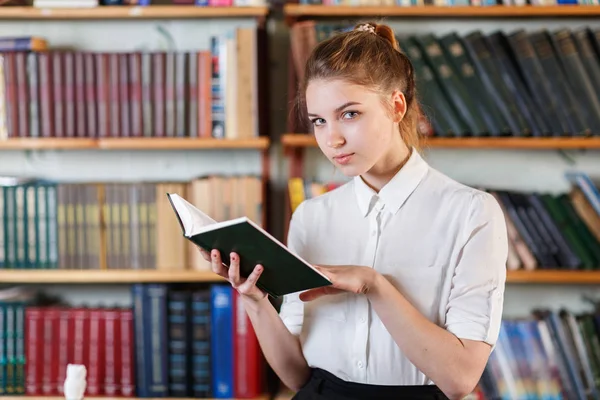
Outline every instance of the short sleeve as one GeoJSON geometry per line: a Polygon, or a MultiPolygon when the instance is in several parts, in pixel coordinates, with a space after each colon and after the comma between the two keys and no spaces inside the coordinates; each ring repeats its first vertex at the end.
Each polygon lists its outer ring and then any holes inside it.
{"type": "Polygon", "coordinates": [[[483,341],[495,347],[501,324],[506,276],[506,264],[508,252],[508,242],[505,218],[497,201],[487,193],[483,192],[475,195],[469,208],[463,243],[454,273],[446,315],[446,329],[460,338],[483,341]]]}
{"type": "MultiPolygon", "coordinates": [[[[293,293],[284,296],[279,313],[280,317],[290,332],[295,335],[299,335],[302,327],[304,312],[304,302],[299,297],[299,293],[293,293]]],[[[302,257],[304,256],[304,249],[306,245],[306,235],[302,216],[304,211],[305,203],[301,203],[292,215],[288,232],[287,245],[290,250],[302,257]]]]}

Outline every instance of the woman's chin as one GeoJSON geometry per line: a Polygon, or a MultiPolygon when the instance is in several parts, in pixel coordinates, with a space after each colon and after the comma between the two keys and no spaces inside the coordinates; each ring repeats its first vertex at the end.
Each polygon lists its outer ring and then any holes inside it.
{"type": "Polygon", "coordinates": [[[363,168],[361,168],[357,165],[354,165],[351,164],[347,165],[336,165],[337,169],[344,175],[348,177],[354,177],[362,174],[365,172],[363,168]]]}

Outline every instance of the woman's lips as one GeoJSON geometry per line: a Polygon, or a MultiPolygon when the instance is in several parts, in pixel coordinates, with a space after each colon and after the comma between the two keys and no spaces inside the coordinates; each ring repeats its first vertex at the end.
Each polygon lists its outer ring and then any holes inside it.
{"type": "Polygon", "coordinates": [[[337,163],[341,165],[345,165],[349,163],[354,153],[347,153],[345,154],[337,155],[332,158],[337,162],[337,163]]]}

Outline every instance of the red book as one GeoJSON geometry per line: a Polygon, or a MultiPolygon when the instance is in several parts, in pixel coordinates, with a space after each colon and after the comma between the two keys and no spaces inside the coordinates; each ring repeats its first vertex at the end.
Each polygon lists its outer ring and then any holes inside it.
{"type": "Polygon", "coordinates": [[[27,307],[25,313],[25,344],[26,370],[26,394],[29,396],[37,396],[42,395],[43,354],[43,309],[36,307],[27,307]]]}
{"type": "Polygon", "coordinates": [[[64,382],[66,378],[66,373],[67,365],[73,361],[73,345],[74,321],[72,310],[66,308],[59,311],[58,330],[58,343],[59,347],[58,356],[58,367],[57,388],[57,392],[62,395],[64,390],[64,382]]]}
{"type": "Polygon", "coordinates": [[[262,394],[262,373],[263,369],[262,356],[257,338],[249,318],[240,300],[240,296],[238,292],[234,290],[234,311],[235,315],[233,328],[234,332],[234,396],[237,398],[255,398],[262,394]]]}
{"type": "Polygon", "coordinates": [[[86,394],[94,396],[103,395],[104,386],[105,364],[105,329],[104,310],[100,309],[89,309],[89,355],[87,367],[87,387],[86,394]]]}
{"type": "Polygon", "coordinates": [[[88,351],[87,349],[89,345],[89,311],[84,308],[72,309],[73,320],[74,318],[73,343],[73,363],[75,364],[88,365],[88,351]]]}
{"type": "Polygon", "coordinates": [[[60,309],[53,307],[44,308],[43,317],[43,333],[42,338],[43,342],[42,395],[54,395],[58,394],[57,388],[58,380],[58,372],[59,332],[59,321],[60,309]]]}
{"type": "Polygon", "coordinates": [[[108,396],[116,396],[120,394],[120,344],[120,314],[119,310],[111,309],[104,310],[105,330],[105,344],[104,348],[105,358],[104,394],[108,396]]]}
{"type": "Polygon", "coordinates": [[[121,396],[132,397],[135,395],[135,381],[133,364],[134,362],[134,351],[133,347],[134,343],[133,324],[133,313],[131,309],[125,309],[120,311],[120,365],[121,391],[121,396]]]}

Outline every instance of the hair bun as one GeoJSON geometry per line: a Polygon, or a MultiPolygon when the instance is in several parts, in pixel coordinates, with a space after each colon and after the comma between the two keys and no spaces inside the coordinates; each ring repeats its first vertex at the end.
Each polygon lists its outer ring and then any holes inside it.
{"type": "Polygon", "coordinates": [[[395,50],[400,51],[399,46],[395,37],[393,30],[388,25],[382,24],[378,24],[374,22],[367,22],[365,23],[361,23],[355,26],[354,30],[357,31],[367,32],[378,36],[386,40],[395,50]]]}
{"type": "Polygon", "coordinates": [[[395,50],[400,51],[400,49],[397,41],[395,37],[394,32],[390,26],[383,24],[375,24],[375,33],[390,43],[390,44],[395,50]]]}

